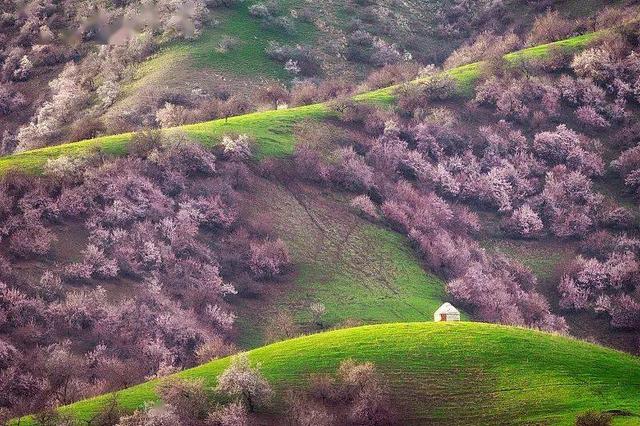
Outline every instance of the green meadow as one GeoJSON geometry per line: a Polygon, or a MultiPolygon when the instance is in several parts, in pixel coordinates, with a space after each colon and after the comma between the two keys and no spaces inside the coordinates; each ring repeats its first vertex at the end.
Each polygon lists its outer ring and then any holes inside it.
{"type": "MultiPolygon", "coordinates": [[[[577,415],[589,410],[616,411],[627,414],[616,418],[616,424],[639,424],[640,396],[640,359],[630,355],[568,338],[531,330],[479,323],[397,323],[344,329],[292,339],[256,349],[248,352],[249,360],[259,364],[264,375],[281,395],[284,389],[305,387],[310,375],[322,373],[333,374],[342,360],[351,358],[359,362],[371,361],[375,364],[390,388],[394,404],[401,412],[407,424],[464,424],[468,425],[525,424],[573,425],[577,415]]],[[[157,381],[152,381],[117,392],[116,399],[123,408],[133,410],[157,398],[154,391],[157,381]]],[[[208,386],[215,386],[217,377],[229,364],[231,358],[224,358],[176,374],[185,379],[202,378],[208,386]]],[[[113,396],[104,395],[60,408],[61,413],[70,414],[80,420],[88,420],[113,396]]],[[[269,410],[275,412],[282,409],[281,399],[276,399],[269,410]]],[[[30,419],[24,419],[20,425],[34,424],[30,419]]]]}

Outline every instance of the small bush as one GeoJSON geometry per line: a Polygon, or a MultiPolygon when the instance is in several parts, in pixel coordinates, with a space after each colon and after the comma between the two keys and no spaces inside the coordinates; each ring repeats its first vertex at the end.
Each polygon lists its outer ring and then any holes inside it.
{"type": "Polygon", "coordinates": [[[156,112],[156,121],[161,127],[165,128],[169,127],[173,127],[185,124],[188,120],[189,114],[188,110],[183,106],[165,102],[164,106],[156,112]]]}
{"type": "Polygon", "coordinates": [[[367,63],[370,62],[374,51],[374,36],[363,30],[356,30],[347,37],[347,48],[346,55],[347,59],[354,61],[367,63]]]}
{"type": "Polygon", "coordinates": [[[361,195],[356,197],[351,201],[350,205],[359,213],[370,219],[378,219],[379,217],[376,206],[367,195],[361,195]]]}
{"type": "Polygon", "coordinates": [[[442,74],[436,74],[427,78],[421,85],[421,87],[428,100],[434,100],[441,101],[449,99],[456,95],[457,87],[456,81],[450,77],[442,74]]]}
{"type": "Polygon", "coordinates": [[[206,389],[202,379],[192,380],[187,380],[176,378],[170,378],[160,382],[156,389],[161,399],[167,404],[171,406],[175,414],[181,418],[189,422],[197,419],[202,421],[207,417],[209,402],[206,389]]]}
{"type": "Polygon", "coordinates": [[[365,162],[363,158],[355,153],[352,148],[345,148],[337,151],[336,154],[338,165],[333,171],[332,176],[333,181],[348,190],[355,191],[366,191],[373,185],[374,179],[374,170],[365,162]]]}
{"type": "Polygon", "coordinates": [[[282,240],[278,239],[273,241],[255,242],[250,244],[251,255],[250,260],[250,268],[257,278],[272,278],[283,273],[290,262],[290,258],[288,250],[285,244],[282,240]]]}
{"type": "Polygon", "coordinates": [[[246,405],[249,411],[253,412],[260,407],[269,403],[273,396],[273,391],[270,385],[259,370],[259,366],[252,366],[246,354],[241,354],[234,357],[230,365],[218,378],[218,384],[215,390],[237,398],[246,405]]]}
{"type": "Polygon", "coordinates": [[[20,92],[13,90],[11,86],[7,85],[0,84],[0,116],[8,115],[22,108],[26,105],[26,98],[20,92]]]}
{"type": "Polygon", "coordinates": [[[378,374],[374,364],[370,363],[357,364],[352,360],[344,360],[339,367],[338,374],[342,388],[341,391],[344,400],[350,401],[348,413],[348,417],[350,421],[356,424],[377,425],[386,425],[392,423],[391,405],[389,400],[388,391],[378,374]]]}
{"type": "Polygon", "coordinates": [[[270,84],[259,89],[258,93],[258,97],[262,102],[268,103],[272,105],[274,109],[278,109],[279,105],[288,101],[289,97],[289,92],[285,87],[278,84],[270,84]]]}
{"type": "Polygon", "coordinates": [[[519,236],[526,238],[532,238],[540,235],[543,228],[543,224],[542,221],[537,213],[531,209],[529,205],[525,204],[514,211],[511,217],[506,222],[506,228],[510,231],[519,236]]]}
{"type": "Polygon", "coordinates": [[[330,106],[331,110],[338,114],[340,120],[344,121],[346,123],[363,123],[372,115],[376,114],[375,108],[365,103],[361,103],[348,99],[342,99],[332,102],[330,106]]]}
{"type": "Polygon", "coordinates": [[[327,408],[320,404],[318,404],[302,395],[291,393],[287,398],[287,412],[290,423],[299,426],[328,426],[336,424],[334,417],[327,408]]]}
{"type": "Polygon", "coordinates": [[[44,255],[48,253],[52,244],[57,238],[50,230],[39,224],[34,224],[20,229],[13,233],[9,239],[9,248],[10,252],[17,256],[25,258],[44,255]]]}
{"type": "Polygon", "coordinates": [[[576,420],[576,426],[609,426],[612,424],[613,416],[607,413],[602,413],[594,411],[590,411],[585,413],[578,416],[576,420]]]}
{"type": "Polygon", "coordinates": [[[273,14],[277,13],[276,6],[275,2],[259,2],[254,4],[249,7],[249,12],[252,16],[263,19],[268,19],[273,17],[273,14]]]}
{"type": "Polygon", "coordinates": [[[291,104],[295,106],[312,104],[323,100],[319,88],[316,84],[309,82],[301,82],[303,83],[296,84],[291,91],[291,104]]]}
{"type": "Polygon", "coordinates": [[[236,38],[231,36],[227,35],[223,36],[221,40],[220,40],[216,49],[219,53],[226,53],[232,50],[239,45],[240,41],[236,38]]]}
{"type": "Polygon", "coordinates": [[[224,149],[224,157],[232,161],[245,161],[251,157],[251,140],[249,136],[245,134],[234,137],[236,138],[227,135],[223,136],[222,145],[224,149]]]}
{"type": "Polygon", "coordinates": [[[489,57],[498,57],[521,47],[522,43],[519,37],[513,33],[508,33],[504,35],[498,35],[488,32],[484,32],[477,36],[475,40],[471,43],[467,43],[454,51],[445,62],[445,68],[454,68],[458,66],[484,60],[489,57]]]}
{"type": "Polygon", "coordinates": [[[141,158],[146,158],[149,154],[155,150],[160,149],[162,141],[162,135],[160,131],[156,130],[143,130],[134,134],[131,141],[128,146],[129,155],[141,158]]]}
{"type": "Polygon", "coordinates": [[[317,75],[321,69],[320,64],[316,56],[310,48],[300,45],[290,46],[273,41],[271,41],[266,48],[265,51],[268,57],[286,66],[286,64],[291,62],[295,63],[297,70],[296,75],[304,77],[309,77],[317,75]]]}
{"type": "Polygon", "coordinates": [[[68,139],[70,141],[78,141],[96,138],[97,137],[105,133],[106,128],[102,120],[94,116],[90,116],[88,117],[84,117],[73,125],[69,134],[68,139]]]}
{"type": "Polygon", "coordinates": [[[558,11],[549,11],[545,14],[537,17],[527,38],[527,44],[531,46],[551,42],[567,38],[575,32],[579,25],[578,22],[569,20],[562,17],[558,11]]]}
{"type": "Polygon", "coordinates": [[[241,403],[233,402],[212,412],[208,416],[206,422],[208,426],[250,426],[249,417],[246,408],[241,403]]]}

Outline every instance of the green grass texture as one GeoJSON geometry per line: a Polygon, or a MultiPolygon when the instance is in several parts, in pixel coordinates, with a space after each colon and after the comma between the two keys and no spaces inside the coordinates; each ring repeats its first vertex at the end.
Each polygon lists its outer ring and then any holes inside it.
{"type": "MultiPolygon", "coordinates": [[[[262,372],[279,394],[285,389],[305,386],[310,375],[322,373],[333,374],[342,360],[351,358],[359,362],[371,361],[375,364],[390,388],[394,406],[399,410],[405,424],[464,424],[468,425],[531,424],[572,425],[578,414],[591,410],[621,410],[636,414],[640,409],[640,358],[577,340],[532,330],[480,323],[397,323],[344,329],[292,339],[256,349],[248,352],[250,361],[260,364],[262,372]]],[[[154,389],[158,382],[152,381],[117,392],[117,399],[124,409],[132,410],[157,399],[154,389]]],[[[202,378],[208,386],[215,386],[217,377],[229,364],[231,358],[224,358],[175,374],[186,379],[202,378]]],[[[104,395],[59,408],[62,413],[70,414],[81,420],[90,419],[112,396],[104,395]]],[[[638,424],[638,417],[620,417],[620,424],[638,424]]],[[[278,397],[269,410],[275,412],[282,410],[282,402],[278,397]]],[[[22,420],[21,425],[34,423],[28,418],[22,420]]]]}

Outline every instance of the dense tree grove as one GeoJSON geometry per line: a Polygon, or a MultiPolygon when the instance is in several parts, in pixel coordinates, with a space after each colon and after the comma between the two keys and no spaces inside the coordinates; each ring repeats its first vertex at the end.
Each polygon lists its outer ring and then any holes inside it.
{"type": "MultiPolygon", "coordinates": [[[[563,318],[552,314],[545,298],[536,292],[536,277],[513,261],[486,254],[473,239],[479,228],[479,219],[465,206],[497,213],[502,230],[514,238],[536,239],[551,236],[566,240],[584,239],[597,230],[634,231],[633,214],[596,190],[594,184],[608,172],[618,174],[633,194],[640,185],[635,182],[640,157],[637,153],[637,126],[630,116],[638,101],[633,90],[640,73],[633,47],[638,45],[637,32],[626,28],[608,35],[575,57],[561,57],[555,65],[562,73],[550,77],[546,72],[546,60],[518,65],[499,64],[479,85],[474,99],[465,106],[477,114],[488,114],[486,123],[473,130],[461,125],[456,113],[433,109],[432,115],[424,114],[429,105],[454,96],[453,89],[432,79],[421,88],[399,88],[398,116],[369,110],[367,106],[336,102],[334,109],[345,123],[362,125],[368,137],[342,141],[342,146],[330,152],[324,145],[302,144],[295,151],[296,170],[304,179],[337,186],[361,194],[353,199],[352,206],[366,217],[376,221],[380,212],[394,228],[410,236],[429,267],[447,279],[450,296],[472,308],[478,319],[567,332],[563,318]],[[620,128],[623,153],[607,168],[599,133],[613,127],[620,128]],[[569,116],[568,123],[559,119],[569,116]]],[[[608,314],[614,327],[637,328],[638,300],[635,291],[635,254],[625,248],[606,254],[600,262],[579,258],[559,284],[562,309],[591,309],[608,314]],[[599,267],[596,281],[579,272],[599,267]]],[[[629,241],[623,236],[618,241],[629,241]]]]}
{"type": "MultiPolygon", "coordinates": [[[[461,142],[455,149],[464,150],[464,142],[453,130],[430,124],[400,130],[395,122],[387,122],[381,135],[367,142],[366,155],[360,155],[352,148],[340,148],[334,155],[338,162],[322,163],[322,152],[313,156],[305,145],[296,152],[297,169],[306,178],[334,183],[352,191],[368,193],[379,201],[382,214],[398,230],[409,235],[416,245],[430,268],[450,280],[449,290],[453,296],[476,308],[478,316],[486,320],[564,331],[566,326],[561,318],[550,314],[547,302],[532,290],[535,286],[535,277],[507,259],[496,259],[486,255],[470,236],[480,228],[478,218],[465,207],[451,205],[436,192],[439,187],[447,188],[443,195],[490,201],[510,211],[514,196],[513,192],[499,192],[513,189],[510,181],[500,175],[483,174],[478,160],[470,161],[475,156],[470,152],[459,154],[467,156],[467,161],[459,160],[453,174],[442,166],[442,160],[437,167],[432,162],[435,157],[445,161],[446,151],[453,149],[452,139],[461,142]],[[464,166],[478,168],[475,174],[465,170],[464,166]],[[477,187],[485,181],[486,187],[477,187]],[[411,139],[413,149],[406,139],[411,139]]],[[[367,196],[359,196],[353,201],[354,206],[370,217],[375,217],[377,208],[367,196]]],[[[532,225],[541,231],[540,218],[532,225]]]]}
{"type": "MultiPolygon", "coordinates": [[[[497,128],[481,129],[481,155],[467,156],[461,163],[467,166],[479,160],[479,170],[473,174],[467,169],[463,175],[479,177],[487,170],[491,190],[483,197],[503,214],[503,228],[517,237],[538,238],[548,233],[563,239],[572,238],[584,239],[585,252],[568,265],[558,287],[561,308],[582,310],[588,309],[608,316],[612,327],[638,330],[640,307],[637,295],[636,230],[634,214],[593,187],[606,174],[617,175],[632,195],[636,194],[637,121],[631,117],[639,101],[635,89],[640,73],[636,51],[638,45],[637,24],[630,24],[608,34],[591,47],[555,65],[563,73],[553,77],[528,74],[521,76],[513,69],[485,80],[476,92],[475,102],[493,109],[495,115],[507,121],[501,121],[497,128]],[[607,149],[621,154],[607,167],[603,160],[605,150],[598,137],[607,137],[612,128],[617,129],[607,149]],[[552,130],[547,123],[558,123],[560,118],[568,116],[573,124],[559,124],[552,130]],[[529,140],[517,127],[534,136],[529,140]],[[502,174],[493,174],[496,166],[503,170],[502,174]]],[[[452,183],[445,187],[441,184],[440,192],[451,196],[465,193],[451,191],[452,183]]],[[[535,70],[540,65],[533,63],[523,67],[535,70]]],[[[482,190],[475,200],[482,202],[482,190]]],[[[604,11],[601,19],[612,11],[604,11]]],[[[451,176],[455,176],[455,171],[447,170],[451,176]]],[[[478,153],[478,144],[471,149],[478,153]]],[[[548,20],[558,19],[549,15],[548,20]]],[[[544,62],[541,71],[546,71],[544,62]]]]}
{"type": "Polygon", "coordinates": [[[640,267],[638,260],[638,250],[640,243],[637,239],[625,236],[616,236],[604,231],[599,231],[587,239],[584,244],[584,253],[576,258],[566,269],[558,288],[561,296],[560,303],[562,307],[570,309],[590,309],[610,315],[612,326],[618,328],[627,328],[632,329],[640,327],[640,304],[634,295],[640,267]]]}
{"type": "Polygon", "coordinates": [[[154,134],[139,134],[132,150],[144,155],[111,161],[98,155],[74,160],[66,157],[48,162],[43,178],[11,173],[1,180],[0,235],[4,243],[0,263],[0,406],[18,413],[36,410],[50,403],[64,403],[167,373],[229,352],[228,345],[221,342],[232,327],[235,316],[225,298],[237,291],[222,275],[237,276],[234,270],[253,270],[255,279],[268,280],[284,272],[290,260],[287,248],[281,240],[267,240],[243,226],[239,212],[239,194],[249,175],[243,163],[218,161],[213,154],[177,135],[154,142],[154,134]],[[73,260],[53,263],[35,280],[14,271],[10,257],[39,260],[59,249],[54,246],[63,238],[54,228],[75,223],[84,227],[86,245],[73,260]],[[114,296],[101,285],[117,279],[120,286],[132,285],[132,295],[114,296]],[[205,242],[204,237],[218,241],[214,246],[205,242]]]}

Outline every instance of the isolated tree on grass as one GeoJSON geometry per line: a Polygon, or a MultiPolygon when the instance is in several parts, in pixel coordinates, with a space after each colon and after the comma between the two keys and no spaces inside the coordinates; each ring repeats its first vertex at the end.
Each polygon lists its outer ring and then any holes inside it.
{"type": "Polygon", "coordinates": [[[264,87],[259,90],[258,95],[259,99],[264,102],[269,103],[273,105],[274,109],[277,109],[280,103],[288,102],[289,97],[289,93],[286,88],[281,85],[277,84],[271,84],[264,87]]]}
{"type": "Polygon", "coordinates": [[[314,322],[318,327],[323,328],[323,318],[326,313],[326,308],[324,304],[317,302],[315,302],[310,305],[310,312],[312,316],[314,322]]]}
{"type": "Polygon", "coordinates": [[[300,335],[301,332],[299,327],[290,313],[286,311],[281,311],[276,314],[268,323],[265,330],[265,342],[270,343],[292,338],[300,335]]]}
{"type": "Polygon", "coordinates": [[[273,391],[269,383],[259,371],[259,366],[252,366],[246,354],[240,354],[233,358],[231,364],[218,378],[218,384],[216,390],[234,397],[240,398],[247,407],[250,412],[254,412],[257,408],[266,404],[273,398],[273,391]]]}
{"type": "Polygon", "coordinates": [[[231,97],[222,105],[221,109],[221,113],[224,118],[226,123],[229,117],[246,113],[255,107],[248,99],[238,95],[236,95],[231,97]]]}

